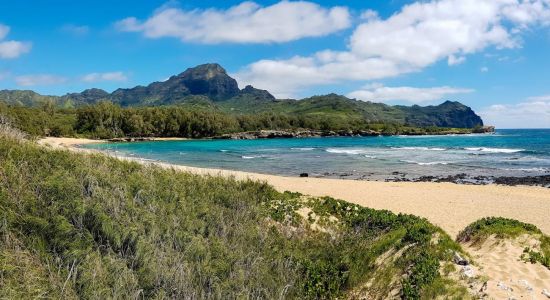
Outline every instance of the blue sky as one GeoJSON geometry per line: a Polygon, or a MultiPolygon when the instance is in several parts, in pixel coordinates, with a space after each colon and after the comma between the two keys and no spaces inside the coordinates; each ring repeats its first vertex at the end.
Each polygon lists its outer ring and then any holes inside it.
{"type": "Polygon", "coordinates": [[[354,98],[391,104],[422,105],[437,104],[447,99],[460,101],[472,107],[489,123],[502,128],[531,127],[550,127],[550,0],[509,0],[367,1],[282,1],[136,1],[85,1],[0,1],[0,89],[31,89],[41,93],[59,95],[95,87],[111,91],[119,87],[131,87],[165,79],[190,67],[207,62],[218,62],[237,78],[241,87],[248,84],[267,89],[279,97],[299,98],[333,92],[354,98]]]}

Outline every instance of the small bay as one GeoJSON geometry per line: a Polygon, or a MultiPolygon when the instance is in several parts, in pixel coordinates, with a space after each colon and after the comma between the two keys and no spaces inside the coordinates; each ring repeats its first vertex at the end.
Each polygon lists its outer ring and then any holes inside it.
{"type": "Polygon", "coordinates": [[[106,151],[119,156],[126,156],[189,166],[244,171],[289,176],[296,176],[307,172],[309,176],[381,180],[398,176],[409,178],[424,176],[446,176],[464,173],[470,176],[534,176],[550,174],[550,129],[509,129],[497,130],[495,134],[484,134],[432,136],[346,137],[243,140],[196,140],[90,144],[83,147],[106,151]]]}

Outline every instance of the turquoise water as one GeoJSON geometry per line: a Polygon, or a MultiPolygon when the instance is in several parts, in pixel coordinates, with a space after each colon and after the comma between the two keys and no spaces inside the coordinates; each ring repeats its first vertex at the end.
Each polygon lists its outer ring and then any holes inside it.
{"type": "Polygon", "coordinates": [[[249,171],[270,174],[297,176],[301,173],[309,173],[309,176],[381,179],[395,177],[394,172],[404,173],[411,178],[427,175],[442,176],[464,173],[474,176],[530,176],[550,174],[550,129],[538,130],[499,130],[494,134],[439,136],[348,137],[254,140],[211,140],[165,141],[130,143],[113,143],[86,145],[85,147],[108,151],[120,156],[128,156],[190,166],[249,171]]]}

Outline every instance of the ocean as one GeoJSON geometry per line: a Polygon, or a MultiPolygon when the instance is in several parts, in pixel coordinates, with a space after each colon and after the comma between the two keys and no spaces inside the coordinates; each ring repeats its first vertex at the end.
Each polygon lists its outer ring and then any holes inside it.
{"type": "Polygon", "coordinates": [[[347,137],[243,140],[201,140],[90,144],[83,147],[106,151],[119,156],[126,156],[189,166],[234,170],[289,176],[298,176],[303,172],[312,177],[323,177],[380,180],[397,177],[404,178],[417,178],[423,176],[445,176],[463,174],[470,176],[513,176],[517,177],[545,175],[550,174],[550,129],[511,130],[497,130],[495,134],[483,134],[432,136],[347,137]]]}

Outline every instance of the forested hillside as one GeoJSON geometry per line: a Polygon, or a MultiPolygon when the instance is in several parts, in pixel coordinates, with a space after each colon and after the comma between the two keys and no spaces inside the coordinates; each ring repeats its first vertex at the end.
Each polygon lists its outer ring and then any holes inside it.
{"type": "Polygon", "coordinates": [[[292,118],[326,118],[341,123],[357,122],[395,124],[418,127],[434,126],[439,127],[470,128],[483,125],[483,121],[470,108],[459,103],[448,101],[440,105],[424,107],[390,106],[385,104],[360,101],[333,94],[308,98],[300,100],[286,99],[276,99],[268,91],[257,89],[251,86],[239,89],[237,81],[229,76],[223,68],[217,64],[206,64],[192,68],[163,82],[155,82],[145,86],[139,86],[128,89],[118,89],[111,93],[98,89],[89,89],[79,93],[72,93],[62,96],[44,96],[31,91],[0,91],[0,101],[10,105],[37,107],[48,105],[60,108],[76,108],[88,105],[93,105],[103,101],[108,101],[123,107],[141,107],[174,106],[199,107],[205,110],[222,112],[232,115],[246,115],[262,113],[283,114],[292,118]]]}
{"type": "Polygon", "coordinates": [[[433,134],[470,133],[478,129],[458,129],[434,127],[419,127],[407,126],[396,123],[372,123],[363,118],[351,116],[344,116],[333,114],[297,114],[269,111],[253,114],[230,114],[218,109],[206,108],[197,104],[150,107],[136,107],[124,108],[110,102],[98,102],[97,104],[67,109],[45,104],[40,107],[30,107],[0,103],[0,117],[4,118],[18,128],[35,136],[78,136],[92,138],[142,137],[170,137],[203,138],[219,137],[226,134],[264,130],[283,130],[288,132],[313,131],[315,135],[358,135],[433,134]]]}

